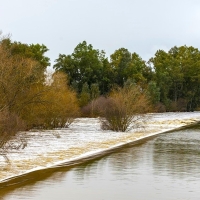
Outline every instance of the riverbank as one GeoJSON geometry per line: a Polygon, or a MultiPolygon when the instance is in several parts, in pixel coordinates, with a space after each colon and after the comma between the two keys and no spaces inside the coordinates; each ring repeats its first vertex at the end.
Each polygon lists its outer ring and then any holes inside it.
{"type": "Polygon", "coordinates": [[[149,114],[147,120],[143,127],[133,129],[128,132],[122,133],[123,132],[101,131],[99,120],[96,118],[82,118],[78,119],[67,129],[54,130],[50,131],[32,132],[26,132],[26,138],[28,145],[26,148],[17,152],[10,152],[8,156],[11,161],[10,164],[5,163],[3,157],[0,157],[0,166],[1,170],[0,175],[0,183],[5,182],[13,178],[33,171],[65,165],[72,165],[75,163],[83,161],[96,156],[102,155],[102,153],[119,147],[126,144],[139,141],[144,138],[150,137],[168,131],[195,123],[200,122],[200,112],[194,112],[190,113],[171,113],[149,114]]]}

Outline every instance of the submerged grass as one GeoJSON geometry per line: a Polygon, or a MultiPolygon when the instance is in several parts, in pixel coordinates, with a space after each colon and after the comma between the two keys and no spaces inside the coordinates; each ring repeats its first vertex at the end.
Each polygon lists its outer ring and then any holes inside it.
{"type": "MultiPolygon", "coordinates": [[[[24,173],[28,171],[40,168],[45,168],[60,162],[69,161],[73,159],[79,158],[82,156],[92,155],[96,151],[103,151],[118,145],[128,143],[152,134],[179,127],[185,125],[191,124],[199,120],[190,118],[185,120],[179,119],[173,120],[169,119],[163,120],[152,120],[147,128],[142,128],[128,132],[124,133],[106,132],[99,131],[95,128],[98,124],[96,118],[94,121],[90,122],[83,119],[82,123],[80,119],[77,123],[77,126],[81,133],[76,139],[78,142],[71,146],[67,146],[70,139],[70,137],[73,141],[77,133],[72,131],[61,136],[59,139],[55,138],[56,144],[58,146],[54,146],[48,145],[51,147],[44,152],[38,153],[39,152],[32,153],[34,152],[22,152],[17,155],[20,156],[16,159],[13,159],[10,164],[0,161],[0,182],[5,179],[9,177],[16,176],[24,173]],[[88,129],[83,132],[82,126],[86,127],[88,129]],[[90,128],[93,130],[90,134],[88,131],[90,128]],[[90,137],[91,137],[91,133],[93,137],[89,139],[84,138],[90,137]],[[58,148],[60,144],[63,148],[59,149],[58,148]],[[24,156],[22,155],[27,153],[28,157],[24,156]],[[83,137],[82,134],[85,134],[83,139],[78,137],[83,137]],[[85,123],[90,123],[87,127],[85,123]],[[79,140],[84,140],[80,143],[79,140]]],[[[45,135],[40,141],[35,148],[42,149],[43,141],[48,140],[45,135]]],[[[73,129],[77,131],[76,127],[73,129]]]]}

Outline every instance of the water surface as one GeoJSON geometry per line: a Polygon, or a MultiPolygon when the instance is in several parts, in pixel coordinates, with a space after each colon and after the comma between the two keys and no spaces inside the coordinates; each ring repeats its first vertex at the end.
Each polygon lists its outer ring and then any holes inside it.
{"type": "Polygon", "coordinates": [[[58,169],[48,172],[43,176],[39,173],[30,178],[29,182],[16,188],[0,188],[0,194],[1,198],[7,200],[27,199],[34,200],[53,200],[57,199],[62,200],[124,200],[180,200],[200,200],[200,125],[183,130],[160,135],[153,139],[142,144],[128,148],[122,148],[116,152],[99,159],[88,162],[75,167],[58,169]]]}

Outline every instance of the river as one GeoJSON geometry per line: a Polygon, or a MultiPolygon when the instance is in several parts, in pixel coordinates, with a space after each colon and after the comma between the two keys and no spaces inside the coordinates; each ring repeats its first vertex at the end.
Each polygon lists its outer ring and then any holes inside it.
{"type": "Polygon", "coordinates": [[[100,158],[72,167],[66,167],[48,170],[45,172],[37,172],[29,176],[21,177],[20,182],[27,180],[24,184],[22,183],[16,186],[2,187],[0,190],[0,199],[5,200],[53,200],[57,199],[62,200],[131,200],[190,200],[200,200],[200,125],[196,125],[189,128],[164,134],[161,134],[156,137],[141,144],[126,148],[121,148],[110,154],[100,158]]]}

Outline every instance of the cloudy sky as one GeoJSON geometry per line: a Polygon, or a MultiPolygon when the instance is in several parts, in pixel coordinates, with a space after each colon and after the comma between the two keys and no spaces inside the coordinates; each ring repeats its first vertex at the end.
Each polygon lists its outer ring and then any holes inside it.
{"type": "Polygon", "coordinates": [[[58,58],[59,53],[66,54],[71,54],[77,44],[84,40],[93,45],[95,49],[105,50],[108,56],[121,47],[127,48],[131,52],[137,52],[145,61],[153,56],[158,49],[169,50],[171,47],[184,45],[193,46],[200,49],[200,0],[8,0],[0,0],[0,29],[4,34],[12,34],[11,39],[22,43],[33,44],[37,43],[46,45],[49,49],[47,56],[50,57],[53,65],[55,59],[58,58]]]}

